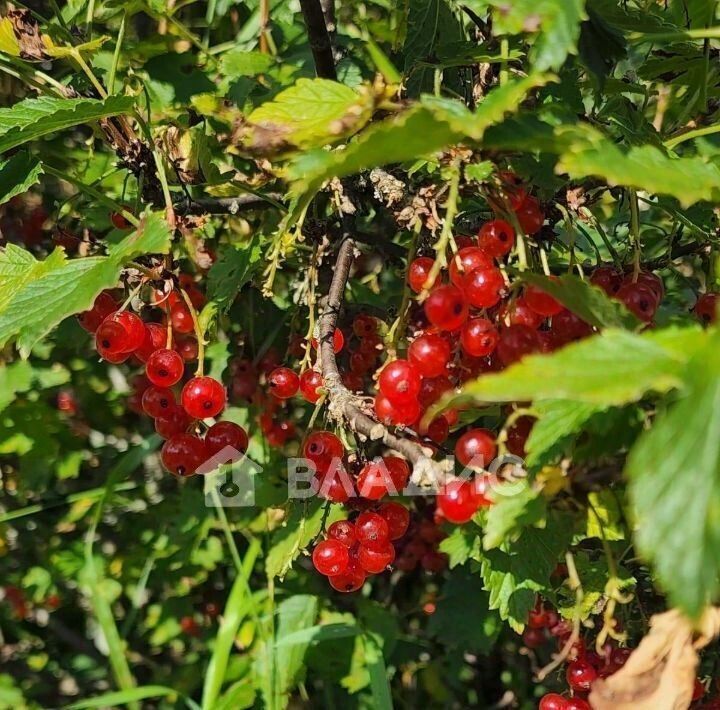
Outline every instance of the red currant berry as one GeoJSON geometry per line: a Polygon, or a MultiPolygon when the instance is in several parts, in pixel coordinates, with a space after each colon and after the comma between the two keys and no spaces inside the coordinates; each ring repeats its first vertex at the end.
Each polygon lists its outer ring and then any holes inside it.
{"type": "Polygon", "coordinates": [[[150,386],[144,392],[142,396],[142,407],[145,413],[154,418],[168,415],[176,406],[175,398],[173,393],[170,389],[163,387],[150,386]]]}
{"type": "Polygon", "coordinates": [[[470,273],[466,278],[464,282],[464,292],[469,303],[476,308],[489,308],[496,305],[501,299],[505,291],[505,282],[501,271],[494,267],[477,269],[470,273]]]}
{"type": "Polygon", "coordinates": [[[506,447],[511,454],[524,458],[526,454],[525,446],[531,430],[536,420],[532,417],[528,416],[523,416],[516,420],[507,432],[506,447]]]}
{"type": "Polygon", "coordinates": [[[614,267],[608,266],[600,266],[594,270],[590,278],[590,282],[594,285],[602,289],[607,295],[614,296],[622,284],[622,275],[614,267]]]}
{"type": "Polygon", "coordinates": [[[353,332],[357,337],[362,339],[373,336],[377,334],[377,322],[375,318],[366,314],[359,314],[354,318],[352,326],[353,332]]]}
{"type": "Polygon", "coordinates": [[[326,576],[334,576],[342,574],[346,572],[348,568],[350,560],[348,548],[338,540],[324,540],[316,545],[313,551],[312,556],[313,565],[318,572],[326,576]]]}
{"type": "Polygon", "coordinates": [[[175,348],[185,362],[191,362],[197,359],[199,351],[197,340],[193,337],[188,336],[186,337],[179,337],[176,341],[175,348]]]}
{"type": "Polygon", "coordinates": [[[431,421],[426,428],[421,428],[419,433],[425,436],[436,444],[441,444],[446,441],[449,435],[449,424],[447,419],[442,414],[431,421]]]}
{"type": "Polygon", "coordinates": [[[363,375],[373,368],[376,360],[376,353],[368,353],[359,350],[351,354],[349,363],[350,365],[350,369],[354,374],[363,375]]]}
{"type": "Polygon", "coordinates": [[[534,649],[544,645],[547,639],[543,630],[538,628],[528,628],[523,632],[522,637],[524,645],[529,648],[534,649]]]}
{"type": "Polygon", "coordinates": [[[437,377],[431,378],[426,377],[422,379],[420,391],[418,395],[419,402],[422,407],[426,408],[433,404],[444,394],[452,390],[453,386],[452,381],[446,376],[442,375],[437,377]]]}
{"type": "Polygon", "coordinates": [[[577,696],[568,699],[564,707],[564,710],[591,710],[590,704],[585,700],[577,696]]]}
{"type": "Polygon", "coordinates": [[[181,433],[175,435],[166,441],[161,450],[161,460],[166,469],[175,475],[182,477],[193,475],[198,467],[206,460],[207,456],[204,442],[197,437],[190,434],[181,433]]]}
{"type": "Polygon", "coordinates": [[[117,311],[107,316],[98,330],[98,334],[107,324],[114,323],[120,325],[124,332],[124,337],[120,340],[121,352],[129,353],[134,351],[142,345],[145,338],[145,326],[142,320],[136,315],[128,311],[117,311]]]}
{"type": "Polygon", "coordinates": [[[549,626],[546,612],[539,600],[530,612],[529,611],[527,624],[530,628],[539,629],[549,626]]]}
{"type": "Polygon", "coordinates": [[[457,254],[451,258],[449,266],[449,273],[451,282],[458,287],[462,288],[465,277],[474,270],[480,268],[489,268],[493,267],[493,260],[484,250],[476,246],[471,246],[459,250],[457,254]]]}
{"type": "Polygon", "coordinates": [[[226,402],[226,393],[222,383],[207,375],[190,379],[183,388],[181,395],[181,403],[186,412],[192,417],[198,419],[203,419],[216,416],[224,409],[226,402]]]}
{"type": "MultiPolygon", "coordinates": [[[[123,230],[128,229],[131,225],[122,213],[118,212],[112,212],[110,215],[110,220],[113,225],[116,229],[123,230]]],[[[123,209],[127,211],[127,207],[123,209]]]]}
{"type": "Polygon", "coordinates": [[[166,414],[155,418],[155,430],[163,439],[169,439],[178,434],[185,433],[192,421],[182,407],[178,406],[166,414]]]}
{"type": "Polygon", "coordinates": [[[530,285],[526,287],[524,297],[527,304],[531,309],[541,316],[546,317],[551,317],[556,315],[563,310],[563,305],[550,295],[535,285],[530,285]]]}
{"type": "Polygon", "coordinates": [[[205,444],[209,456],[214,456],[229,447],[238,452],[238,456],[233,454],[234,458],[228,460],[236,461],[241,459],[248,446],[248,436],[245,430],[241,426],[229,421],[222,421],[214,424],[207,430],[205,437],[205,444]]]}
{"type": "Polygon", "coordinates": [[[358,561],[363,570],[370,574],[378,574],[384,571],[393,561],[395,557],[395,549],[391,543],[387,542],[381,549],[372,549],[361,545],[359,548],[358,561]]]}
{"type": "Polygon", "coordinates": [[[173,330],[178,333],[187,334],[193,332],[194,328],[194,325],[191,313],[187,306],[184,302],[178,302],[170,308],[170,319],[173,330]]]}
{"type": "Polygon", "coordinates": [[[461,347],[465,352],[474,357],[485,357],[494,352],[499,340],[499,334],[497,330],[491,322],[484,318],[478,317],[469,319],[462,328],[461,333],[461,347]]]}
{"type": "Polygon", "coordinates": [[[363,546],[378,551],[384,550],[390,539],[390,533],[387,521],[382,517],[376,513],[370,512],[364,512],[360,514],[355,522],[355,529],[357,540],[363,546]]]}
{"type": "Polygon", "coordinates": [[[409,426],[415,423],[421,414],[420,402],[416,399],[408,400],[401,402],[393,402],[382,393],[378,393],[375,398],[374,403],[376,415],[379,421],[387,425],[404,426],[409,426]]]}
{"type": "Polygon", "coordinates": [[[443,489],[437,496],[437,508],[448,521],[459,524],[468,522],[479,509],[483,503],[483,499],[476,492],[473,482],[460,479],[453,479],[446,484],[443,489]]]}
{"type": "Polygon", "coordinates": [[[398,359],[386,365],[381,372],[378,381],[378,387],[381,393],[395,404],[400,404],[416,398],[420,388],[421,378],[415,366],[405,359],[398,359]]]}
{"type": "Polygon", "coordinates": [[[420,257],[413,260],[408,267],[408,283],[411,289],[416,293],[420,293],[423,289],[434,263],[433,259],[429,257],[420,257]]]}
{"type": "Polygon", "coordinates": [[[162,348],[154,351],[149,357],[146,363],[146,374],[149,380],[158,387],[169,387],[179,382],[183,375],[184,371],[184,363],[181,356],[176,351],[162,348]]]}
{"type": "Polygon", "coordinates": [[[166,330],[162,325],[155,323],[149,323],[145,325],[145,333],[143,342],[141,346],[135,350],[134,354],[142,363],[146,363],[151,354],[159,349],[164,348],[167,338],[166,330]]]}
{"type": "Polygon", "coordinates": [[[105,318],[109,315],[117,310],[117,304],[115,300],[109,292],[103,291],[97,296],[91,309],[78,315],[78,320],[82,328],[89,332],[94,333],[105,318]]]}
{"type": "Polygon", "coordinates": [[[646,322],[650,322],[654,316],[658,306],[658,303],[654,292],[647,286],[641,283],[634,283],[630,282],[621,286],[615,297],[622,302],[627,308],[642,321],[646,322]]]}
{"type": "Polygon", "coordinates": [[[462,291],[454,285],[439,286],[431,292],[424,304],[425,315],[431,324],[444,331],[451,331],[459,329],[468,317],[468,306],[462,291]]]}
{"type": "Polygon", "coordinates": [[[538,329],[545,319],[536,312],[530,308],[526,300],[522,296],[502,306],[498,315],[498,321],[507,325],[523,325],[534,329],[538,329]]]}
{"type": "Polygon", "coordinates": [[[329,584],[337,591],[345,593],[350,593],[359,590],[363,585],[366,579],[366,574],[359,565],[352,560],[346,572],[342,574],[329,577],[329,584]]]}
{"type": "Polygon", "coordinates": [[[491,432],[485,429],[479,428],[474,428],[464,433],[458,440],[455,447],[455,456],[463,466],[471,466],[474,468],[486,468],[495,457],[497,452],[496,439],[495,435],[491,432]]]}
{"type": "Polygon", "coordinates": [[[579,659],[569,664],[566,671],[566,679],[568,684],[573,691],[585,692],[589,691],[593,682],[597,677],[597,671],[590,663],[582,659],[579,659]]]}
{"type": "Polygon", "coordinates": [[[324,498],[332,502],[342,504],[346,503],[354,492],[352,489],[348,490],[340,476],[338,471],[331,471],[319,476],[319,494],[324,498]]]}
{"type": "Polygon", "coordinates": [[[582,339],[592,334],[592,327],[578,316],[566,308],[552,318],[552,332],[557,338],[560,343],[567,343],[582,339]]]}
{"type": "Polygon", "coordinates": [[[381,505],[377,512],[387,522],[390,540],[396,540],[404,536],[409,528],[410,520],[410,513],[408,509],[399,503],[392,502],[388,502],[381,505]]]}
{"type": "MultiPolygon", "coordinates": [[[[337,327],[333,332],[333,349],[336,354],[340,352],[343,349],[345,340],[342,331],[337,327]]],[[[316,338],[311,338],[311,345],[316,351],[318,348],[318,342],[316,338]]]]}
{"type": "Polygon", "coordinates": [[[434,377],[444,374],[451,356],[451,348],[449,342],[442,336],[431,333],[426,333],[416,338],[409,346],[408,355],[409,360],[419,374],[424,377],[434,377]]]}
{"type": "Polygon", "coordinates": [[[534,352],[539,352],[541,345],[540,340],[536,331],[525,326],[519,325],[513,325],[501,330],[500,335],[500,339],[497,348],[497,354],[501,362],[507,366],[521,359],[525,356],[534,352]]]}
{"type": "Polygon", "coordinates": [[[354,372],[349,371],[342,374],[342,380],[345,387],[352,392],[360,392],[364,389],[364,384],[362,376],[354,372]]]}
{"type": "Polygon", "coordinates": [[[299,389],[301,394],[305,400],[313,404],[318,402],[322,395],[319,390],[323,385],[323,379],[320,373],[311,369],[307,369],[300,375],[299,382],[299,389]]]}
{"type": "Polygon", "coordinates": [[[532,235],[539,231],[543,225],[545,217],[536,198],[532,197],[527,197],[515,212],[517,219],[525,234],[532,235]]]}
{"type": "MultiPolygon", "coordinates": [[[[662,301],[665,294],[664,284],[661,278],[657,275],[648,271],[640,271],[637,276],[636,282],[647,286],[655,295],[658,306],[662,301]]],[[[623,282],[628,283],[633,283],[632,276],[628,275],[623,282]]]]}
{"type": "Polygon", "coordinates": [[[304,457],[311,461],[319,472],[325,472],[335,462],[339,461],[344,456],[345,450],[344,446],[339,438],[329,431],[320,430],[310,433],[305,440],[303,447],[303,453],[304,457]]]}
{"type": "Polygon", "coordinates": [[[511,251],[515,242],[515,232],[511,225],[502,219],[497,219],[486,223],[481,228],[478,235],[479,246],[489,257],[501,258],[511,251]]]}
{"type": "Polygon", "coordinates": [[[695,314],[703,323],[708,324],[716,322],[720,303],[720,294],[712,292],[701,295],[698,299],[693,310],[695,314]]]}
{"type": "Polygon", "coordinates": [[[334,522],[330,525],[327,531],[328,539],[339,541],[348,548],[352,548],[356,541],[355,526],[349,520],[342,520],[334,522]]]}
{"type": "Polygon", "coordinates": [[[99,326],[96,331],[96,348],[99,354],[106,359],[108,355],[112,356],[121,355],[127,355],[130,353],[125,349],[126,343],[126,334],[125,330],[120,323],[104,320],[99,326]]]}
{"type": "Polygon", "coordinates": [[[279,367],[272,371],[268,377],[268,384],[270,388],[270,393],[278,399],[287,399],[293,397],[297,392],[299,388],[300,382],[299,376],[292,369],[285,367],[279,367]]]}
{"type": "Polygon", "coordinates": [[[567,700],[561,695],[554,693],[550,693],[543,696],[540,701],[538,708],[538,710],[567,710],[567,700]]]}

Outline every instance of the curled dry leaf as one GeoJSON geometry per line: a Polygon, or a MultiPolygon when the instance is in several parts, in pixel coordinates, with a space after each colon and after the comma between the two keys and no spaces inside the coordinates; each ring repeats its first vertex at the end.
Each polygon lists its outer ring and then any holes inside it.
{"type": "Polygon", "coordinates": [[[698,663],[697,649],[702,648],[715,639],[720,631],[720,609],[714,608],[707,611],[699,626],[699,633],[689,619],[676,610],[653,616],[650,622],[650,631],[630,657],[622,669],[606,679],[595,681],[589,700],[594,710],[681,710],[690,706],[698,663]]]}

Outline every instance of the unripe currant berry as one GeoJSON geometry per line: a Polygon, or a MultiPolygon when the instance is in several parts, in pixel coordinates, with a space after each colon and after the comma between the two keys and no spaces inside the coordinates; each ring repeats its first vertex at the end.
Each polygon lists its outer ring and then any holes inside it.
{"type": "Polygon", "coordinates": [[[222,383],[209,376],[201,376],[190,379],[183,388],[181,396],[181,403],[186,412],[193,418],[200,419],[217,416],[224,408],[226,403],[226,393],[222,383]]]}
{"type": "Polygon", "coordinates": [[[299,388],[300,382],[299,376],[292,369],[285,367],[280,367],[273,370],[268,377],[268,383],[271,394],[279,399],[287,399],[293,397],[297,392],[299,388]]]}
{"type": "Polygon", "coordinates": [[[149,380],[155,385],[159,387],[170,387],[180,381],[184,372],[184,363],[182,358],[176,351],[163,348],[154,351],[148,358],[146,365],[146,374],[149,380]]]}

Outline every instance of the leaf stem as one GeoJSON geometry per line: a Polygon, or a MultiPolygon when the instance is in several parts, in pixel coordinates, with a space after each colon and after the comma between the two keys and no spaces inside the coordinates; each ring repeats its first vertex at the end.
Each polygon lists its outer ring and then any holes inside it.
{"type": "Polygon", "coordinates": [[[115,80],[119,62],[120,52],[123,42],[125,33],[127,14],[127,9],[123,14],[120,26],[118,32],[118,36],[114,51],[112,63],[108,79],[108,92],[111,96],[114,92],[115,80]]]}
{"type": "Polygon", "coordinates": [[[640,271],[641,257],[640,230],[639,205],[636,191],[633,189],[629,189],[628,194],[630,202],[630,212],[631,214],[630,227],[633,243],[634,254],[633,267],[633,282],[636,282],[640,271]]]}
{"type": "Polygon", "coordinates": [[[184,289],[180,288],[180,292],[189,310],[193,321],[193,325],[198,344],[198,366],[195,375],[199,377],[203,376],[204,370],[204,357],[205,345],[204,334],[201,330],[196,309],[194,307],[188,295],[184,289]]]}
{"type": "Polygon", "coordinates": [[[686,141],[720,132],[720,123],[709,126],[689,131],[673,137],[664,142],[664,146],[669,150],[674,150],[676,146],[686,141]]]}

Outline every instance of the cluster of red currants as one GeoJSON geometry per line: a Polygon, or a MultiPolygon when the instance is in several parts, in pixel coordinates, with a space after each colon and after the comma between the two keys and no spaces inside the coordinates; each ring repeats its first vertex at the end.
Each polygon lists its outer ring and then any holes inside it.
{"type": "Polygon", "coordinates": [[[375,510],[364,510],[353,521],[343,520],[335,522],[328,527],[326,538],[313,548],[312,561],[316,570],[327,577],[331,586],[336,590],[342,592],[353,592],[361,588],[368,575],[381,574],[394,560],[397,552],[393,543],[403,537],[407,531],[410,520],[410,512],[400,503],[388,502],[380,504],[375,510]]]}
{"type": "MultiPolygon", "coordinates": [[[[229,421],[218,422],[207,428],[203,439],[196,433],[205,428],[202,420],[217,417],[226,405],[226,393],[223,384],[212,377],[197,375],[186,379],[178,400],[173,388],[185,378],[185,364],[198,358],[199,351],[197,339],[188,335],[194,330],[195,317],[179,292],[173,289],[168,293],[153,290],[149,305],[162,315],[163,322],[144,321],[139,315],[118,304],[112,294],[106,291],[99,294],[90,310],[79,315],[78,320],[84,329],[95,335],[96,349],[103,359],[112,363],[121,363],[131,359],[144,367],[144,375],[133,378],[133,407],[153,418],[157,433],[165,439],[161,454],[162,463],[169,472],[182,477],[191,476],[210,459],[225,450],[230,459],[235,455],[226,447],[231,447],[241,454],[247,449],[248,437],[243,428],[229,421]]],[[[205,298],[189,277],[182,275],[180,282],[193,308],[201,307],[205,298]]]]}
{"type": "Polygon", "coordinates": [[[427,572],[438,573],[442,571],[447,567],[448,561],[447,555],[438,549],[439,543],[445,538],[445,534],[438,525],[443,519],[436,509],[435,519],[424,518],[413,521],[406,535],[397,543],[397,554],[394,565],[396,569],[405,572],[411,572],[419,566],[427,572]]]}

